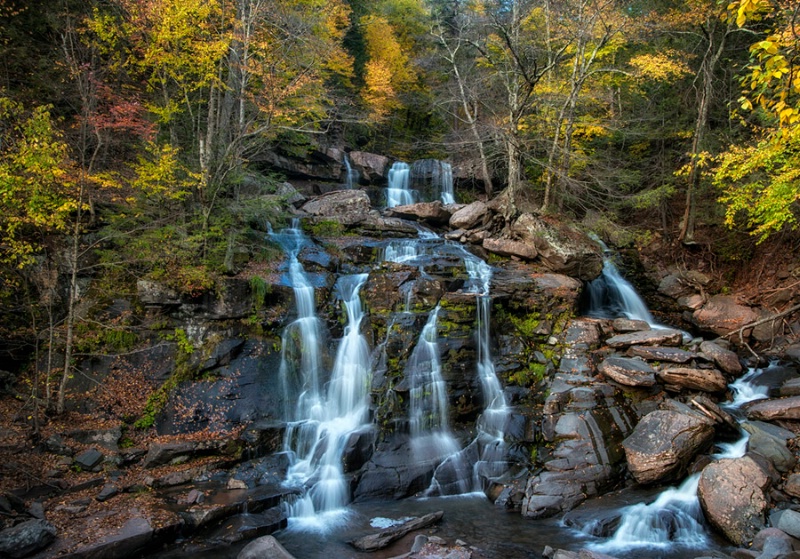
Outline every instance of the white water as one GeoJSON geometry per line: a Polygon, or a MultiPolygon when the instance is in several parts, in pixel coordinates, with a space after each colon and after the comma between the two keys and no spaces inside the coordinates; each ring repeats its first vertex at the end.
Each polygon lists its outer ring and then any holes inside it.
{"type": "Polygon", "coordinates": [[[611,258],[610,250],[604,242],[596,236],[592,235],[593,239],[600,245],[604,253],[604,265],[600,276],[587,284],[587,292],[589,299],[589,307],[586,315],[601,318],[613,318],[624,317],[634,320],[641,320],[647,322],[651,328],[664,328],[655,321],[646,304],[632,285],[622,276],[611,258]]]}
{"type": "Polygon", "coordinates": [[[588,315],[603,318],[614,318],[622,316],[630,319],[646,321],[651,327],[659,327],[658,323],[653,318],[646,305],[635,289],[619,272],[616,266],[609,257],[605,257],[601,276],[587,284],[587,290],[589,298],[589,306],[588,315]]]}
{"type": "Polygon", "coordinates": [[[352,168],[350,160],[348,154],[345,153],[343,160],[345,167],[346,174],[345,179],[345,187],[352,190],[359,180],[359,175],[358,171],[352,168]]]}
{"type": "Polygon", "coordinates": [[[397,206],[410,204],[414,203],[414,193],[410,188],[410,167],[407,163],[398,161],[394,163],[390,170],[388,175],[387,198],[387,207],[390,208],[397,206]]]}
{"type": "MultiPolygon", "coordinates": [[[[594,550],[611,553],[646,547],[659,549],[676,546],[696,549],[706,547],[709,542],[704,526],[704,520],[697,492],[700,476],[699,472],[690,476],[678,487],[671,487],[660,494],[656,500],[649,504],[640,503],[623,509],[620,525],[614,535],[608,541],[590,546],[594,550]]],[[[745,403],[757,399],[766,397],[766,388],[757,386],[754,381],[762,371],[758,369],[751,369],[748,373],[729,386],[734,394],[734,399],[725,406],[729,409],[735,410],[745,403]]],[[[743,429],[740,438],[732,443],[722,443],[718,445],[720,452],[714,454],[713,459],[739,458],[745,454],[749,437],[743,429]]]]}
{"type": "Polygon", "coordinates": [[[455,204],[453,178],[452,167],[449,163],[441,162],[441,173],[439,177],[439,182],[442,204],[455,204]]]}
{"type": "Polygon", "coordinates": [[[273,237],[286,251],[289,261],[289,278],[295,293],[298,317],[284,332],[280,373],[287,402],[297,401],[295,410],[287,410],[288,425],[284,446],[293,458],[285,481],[289,486],[307,488],[306,492],[289,506],[288,515],[293,526],[323,530],[336,525],[336,519],[344,518],[351,493],[345,481],[342,460],[343,452],[351,436],[370,425],[368,409],[371,375],[369,347],[360,330],[364,314],[359,294],[368,274],[341,276],[335,287],[348,315],[343,337],[339,344],[326,392],[320,390],[320,348],[323,343],[315,307],[313,290],[297,257],[303,246],[309,242],[295,226],[273,237]]]}
{"type": "Polygon", "coordinates": [[[321,325],[316,313],[313,287],[309,282],[298,256],[301,250],[310,243],[299,228],[299,221],[294,220],[291,227],[279,233],[270,233],[270,237],[284,249],[288,258],[288,280],[294,291],[297,317],[285,330],[282,337],[280,375],[285,404],[284,416],[291,421],[306,419],[318,420],[321,415],[322,404],[320,396],[320,369],[321,325]],[[288,404],[297,401],[293,409],[288,404]]]}
{"type": "MultiPolygon", "coordinates": [[[[437,338],[437,321],[440,308],[438,305],[430,314],[406,367],[405,374],[411,383],[410,396],[409,419],[412,448],[415,460],[420,463],[440,464],[457,456],[460,448],[449,427],[448,417],[449,409],[445,383],[441,374],[441,363],[437,338]]],[[[468,476],[464,473],[467,467],[458,459],[454,466],[458,473],[457,478],[458,492],[462,493],[468,490],[468,476]]]]}
{"type": "Polygon", "coordinates": [[[485,409],[476,423],[478,433],[470,445],[463,449],[456,449],[435,472],[428,494],[460,494],[482,490],[482,478],[497,477],[507,470],[504,431],[509,412],[502,387],[497,376],[490,350],[491,299],[489,294],[492,272],[488,264],[467,251],[460,245],[454,245],[462,256],[469,279],[464,288],[464,292],[476,294],[476,322],[477,372],[481,385],[485,409]]]}

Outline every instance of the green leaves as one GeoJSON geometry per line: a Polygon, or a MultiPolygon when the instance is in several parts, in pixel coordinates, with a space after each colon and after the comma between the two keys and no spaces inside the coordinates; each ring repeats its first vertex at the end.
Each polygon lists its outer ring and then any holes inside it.
{"type": "Polygon", "coordinates": [[[42,234],[66,231],[70,222],[70,216],[77,208],[75,189],[76,170],[68,156],[68,150],[60,132],[55,127],[48,107],[36,107],[28,112],[23,106],[4,97],[0,97],[0,235],[3,239],[0,249],[0,262],[21,268],[33,262],[33,256],[38,249],[42,234]]]}

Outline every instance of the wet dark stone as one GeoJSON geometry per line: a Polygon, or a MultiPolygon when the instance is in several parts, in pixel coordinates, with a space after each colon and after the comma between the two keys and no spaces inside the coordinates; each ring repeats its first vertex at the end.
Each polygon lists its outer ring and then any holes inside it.
{"type": "Polygon", "coordinates": [[[15,559],[22,558],[50,545],[56,538],[56,528],[46,520],[37,519],[27,521],[1,531],[0,532],[0,556],[15,559]]]}
{"type": "Polygon", "coordinates": [[[104,457],[102,453],[96,449],[92,448],[82,453],[75,457],[74,464],[84,470],[91,471],[103,461],[104,457]]]}
{"type": "Polygon", "coordinates": [[[285,513],[281,507],[274,507],[260,513],[237,514],[226,519],[220,527],[210,533],[208,537],[209,541],[217,541],[232,544],[238,542],[268,535],[284,528],[289,524],[285,513]]]}
{"type": "Polygon", "coordinates": [[[99,494],[95,497],[98,502],[104,502],[116,496],[119,492],[117,488],[113,485],[109,484],[104,487],[99,494]]]}

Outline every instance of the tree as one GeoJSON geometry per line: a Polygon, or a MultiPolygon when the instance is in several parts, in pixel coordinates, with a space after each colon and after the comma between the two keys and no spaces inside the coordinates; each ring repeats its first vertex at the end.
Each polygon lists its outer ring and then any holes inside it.
{"type": "Polygon", "coordinates": [[[625,25],[625,19],[616,9],[616,1],[605,1],[579,0],[575,2],[565,2],[558,4],[559,11],[554,14],[549,14],[549,2],[547,11],[548,29],[553,25],[548,22],[552,19],[559,30],[556,34],[565,45],[569,45],[565,52],[569,54],[570,64],[569,76],[564,82],[565,94],[561,105],[557,110],[545,173],[545,186],[541,210],[546,213],[554,205],[560,208],[563,199],[555,190],[555,181],[565,183],[569,177],[572,157],[572,146],[578,113],[578,102],[588,81],[596,74],[615,70],[607,62],[622,45],[622,40],[615,41],[625,25]]]}
{"type": "Polygon", "coordinates": [[[719,166],[714,170],[714,181],[723,191],[721,201],[727,204],[726,223],[733,227],[744,215],[744,221],[760,241],[788,226],[797,227],[798,202],[800,202],[800,73],[797,62],[800,51],[800,8],[796,3],[779,0],[738,0],[729,5],[728,19],[731,23],[741,27],[751,24],[760,25],[764,31],[761,39],[751,44],[749,73],[743,77],[744,88],[740,101],[742,111],[753,111],[755,119],[754,141],[744,146],[731,146],[720,158],[719,166]]]}

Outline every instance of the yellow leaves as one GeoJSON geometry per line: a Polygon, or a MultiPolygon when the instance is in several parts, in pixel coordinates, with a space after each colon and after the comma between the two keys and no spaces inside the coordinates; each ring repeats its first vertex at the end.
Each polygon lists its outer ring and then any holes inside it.
{"type": "Polygon", "coordinates": [[[392,85],[392,73],[389,67],[381,60],[370,60],[365,66],[365,87],[363,95],[365,102],[370,109],[372,120],[379,121],[386,117],[390,111],[398,106],[397,95],[392,85]]]}
{"type": "Polygon", "coordinates": [[[635,56],[628,62],[636,71],[636,75],[652,80],[662,82],[670,82],[690,74],[691,70],[686,62],[685,57],[676,51],[667,49],[660,52],[635,56]]]}
{"type": "Polygon", "coordinates": [[[713,175],[714,184],[722,191],[719,200],[726,205],[726,224],[731,227],[742,222],[751,229],[751,234],[758,237],[760,242],[786,226],[797,227],[796,203],[800,200],[800,134],[800,119],[788,124],[779,131],[773,131],[757,144],[746,146],[731,146],[721,157],[713,175]]]}
{"type": "Polygon", "coordinates": [[[180,161],[178,148],[170,145],[159,145],[151,143],[146,146],[147,154],[144,156],[140,156],[139,160],[133,167],[135,178],[132,183],[135,189],[156,201],[177,201],[185,199],[200,182],[198,175],[190,172],[180,161]]]}
{"type": "Polygon", "coordinates": [[[759,20],[762,12],[768,10],[771,6],[769,0],[737,0],[727,5],[728,16],[729,20],[735,21],[735,23],[738,27],[742,27],[750,20],[759,20]]]}
{"type": "Polygon", "coordinates": [[[397,39],[393,28],[385,17],[373,15],[361,17],[367,54],[369,59],[365,66],[365,86],[361,96],[370,109],[372,117],[377,120],[385,118],[389,112],[399,106],[398,96],[399,92],[411,90],[416,83],[416,75],[408,58],[397,39]]]}
{"type": "Polygon", "coordinates": [[[33,261],[32,255],[38,250],[38,241],[42,233],[67,230],[70,218],[77,205],[74,189],[75,166],[68,156],[67,147],[60,132],[55,127],[48,107],[36,107],[29,111],[19,104],[5,98],[0,98],[0,233],[4,239],[0,251],[0,261],[22,268],[33,261]]]}

